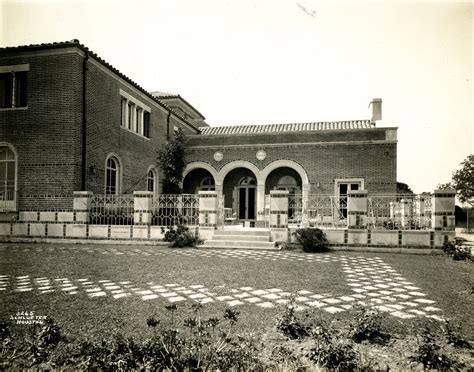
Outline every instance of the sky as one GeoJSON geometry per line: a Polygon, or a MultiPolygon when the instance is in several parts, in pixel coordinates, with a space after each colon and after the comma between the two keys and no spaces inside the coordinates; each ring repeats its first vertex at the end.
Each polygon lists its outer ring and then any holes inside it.
{"type": "Polygon", "coordinates": [[[444,1],[390,1],[241,0],[137,0],[133,1],[85,0],[76,1],[0,0],[0,46],[11,46],[77,39],[148,91],[160,91],[180,94],[202,113],[211,126],[242,124],[287,123],[371,119],[371,110],[368,106],[372,98],[383,98],[382,127],[398,127],[398,151],[397,180],[406,183],[416,192],[433,191],[438,184],[450,181],[452,173],[467,156],[473,153],[474,134],[473,68],[474,2],[444,1]]]}

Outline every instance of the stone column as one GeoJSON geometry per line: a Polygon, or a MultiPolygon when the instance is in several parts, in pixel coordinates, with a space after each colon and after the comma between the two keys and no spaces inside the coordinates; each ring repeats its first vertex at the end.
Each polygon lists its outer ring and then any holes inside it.
{"type": "Polygon", "coordinates": [[[91,200],[93,193],[89,191],[74,191],[73,209],[74,213],[74,222],[78,224],[89,224],[89,213],[91,200]]]}
{"type": "Polygon", "coordinates": [[[411,227],[411,222],[413,218],[413,200],[409,199],[401,199],[400,203],[401,223],[402,228],[405,228],[410,229],[411,227]]]}
{"type": "Polygon", "coordinates": [[[308,227],[309,225],[308,212],[308,208],[310,189],[310,184],[303,184],[302,187],[302,227],[308,227]]]}
{"type": "Polygon", "coordinates": [[[455,226],[455,196],[456,192],[452,189],[445,190],[435,190],[432,199],[432,229],[437,230],[445,230],[447,231],[454,230],[455,226]]]}
{"type": "Polygon", "coordinates": [[[152,218],[152,207],[153,193],[148,191],[133,191],[134,199],[134,225],[150,225],[152,218]]]}
{"type": "Polygon", "coordinates": [[[217,199],[217,191],[199,191],[199,227],[208,227],[217,228],[217,214],[218,210],[217,199]]]}
{"type": "Polygon", "coordinates": [[[363,229],[367,228],[368,201],[368,190],[349,190],[348,193],[347,207],[348,219],[347,217],[348,224],[348,228],[357,229],[363,229]]]}
{"type": "Polygon", "coordinates": [[[270,193],[270,233],[272,241],[281,241],[285,242],[288,241],[288,190],[271,190],[270,193]]]}
{"type": "Polygon", "coordinates": [[[213,235],[218,223],[218,191],[199,191],[199,234],[200,238],[205,240],[212,239],[213,235]]]}
{"type": "Polygon", "coordinates": [[[256,227],[265,227],[265,184],[260,184],[260,182],[257,186],[256,193],[257,191],[256,200],[256,227]]]}

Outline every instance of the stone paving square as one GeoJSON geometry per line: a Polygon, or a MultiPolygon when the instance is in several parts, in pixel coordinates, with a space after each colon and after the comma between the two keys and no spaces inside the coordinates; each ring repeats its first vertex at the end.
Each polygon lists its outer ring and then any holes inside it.
{"type": "Polygon", "coordinates": [[[149,295],[144,295],[142,298],[142,300],[149,300],[158,298],[158,295],[154,294],[147,294],[149,295]]]}
{"type": "Polygon", "coordinates": [[[245,303],[239,300],[235,300],[227,302],[230,307],[231,305],[231,307],[244,304],[245,303]]]}
{"type": "Polygon", "coordinates": [[[326,311],[332,314],[333,314],[344,311],[343,309],[337,307],[329,306],[331,307],[322,308],[326,311]]]}
{"type": "Polygon", "coordinates": [[[261,302],[263,300],[257,297],[252,297],[250,298],[245,298],[244,300],[251,303],[261,302]]]}
{"type": "Polygon", "coordinates": [[[159,295],[166,298],[170,297],[174,297],[178,296],[178,294],[174,292],[166,292],[164,293],[159,293],[159,295]]]}
{"type": "Polygon", "coordinates": [[[168,301],[173,303],[176,302],[184,301],[187,299],[184,297],[180,296],[177,296],[173,297],[168,297],[167,299],[168,301]]]}

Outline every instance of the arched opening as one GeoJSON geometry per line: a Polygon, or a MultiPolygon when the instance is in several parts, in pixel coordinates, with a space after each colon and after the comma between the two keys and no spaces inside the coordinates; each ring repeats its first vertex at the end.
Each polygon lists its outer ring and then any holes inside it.
{"type": "Polygon", "coordinates": [[[223,183],[224,206],[227,210],[225,215],[228,215],[230,210],[235,219],[242,221],[249,221],[254,222],[256,218],[256,202],[257,194],[256,190],[257,186],[256,176],[252,171],[246,168],[237,168],[230,171],[225,177],[223,183]]]}
{"type": "Polygon", "coordinates": [[[202,168],[196,168],[187,173],[183,181],[183,194],[196,194],[200,191],[215,191],[215,180],[211,173],[207,170],[202,168]]]}
{"type": "Polygon", "coordinates": [[[157,194],[158,192],[158,179],[157,172],[155,168],[150,168],[147,174],[147,191],[152,192],[154,193],[152,194],[157,194]]]}
{"type": "Polygon", "coordinates": [[[116,195],[120,193],[120,163],[118,159],[114,156],[109,156],[106,161],[105,187],[105,194],[110,195],[116,195]]]}
{"type": "Polygon", "coordinates": [[[302,206],[303,202],[302,197],[302,181],[301,177],[297,171],[289,167],[279,167],[269,173],[265,181],[265,188],[266,194],[269,194],[271,190],[284,190],[288,191],[288,223],[297,223],[301,222],[302,214],[302,206]]]}
{"type": "Polygon", "coordinates": [[[302,181],[300,176],[297,171],[291,168],[287,167],[279,167],[270,172],[265,181],[265,193],[268,194],[272,190],[287,190],[290,195],[295,195],[301,194],[302,188],[302,181]]]}
{"type": "Polygon", "coordinates": [[[0,146],[0,211],[11,211],[16,209],[16,173],[17,171],[16,156],[12,149],[7,146],[0,146]]]}

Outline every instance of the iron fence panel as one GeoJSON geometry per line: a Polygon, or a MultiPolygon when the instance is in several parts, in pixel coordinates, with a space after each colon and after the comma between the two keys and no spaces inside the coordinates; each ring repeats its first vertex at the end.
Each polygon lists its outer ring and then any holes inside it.
{"type": "Polygon", "coordinates": [[[154,198],[152,204],[152,225],[165,226],[170,226],[181,225],[190,226],[199,224],[199,195],[195,194],[180,194],[176,195],[160,195],[154,198]]]}

